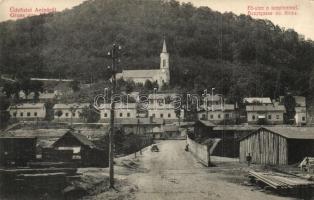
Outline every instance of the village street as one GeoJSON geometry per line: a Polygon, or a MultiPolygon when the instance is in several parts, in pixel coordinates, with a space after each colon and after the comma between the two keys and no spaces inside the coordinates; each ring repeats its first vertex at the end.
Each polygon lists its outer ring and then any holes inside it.
{"type": "Polygon", "coordinates": [[[242,165],[232,159],[222,162],[221,158],[214,158],[216,167],[207,168],[201,164],[188,152],[184,151],[185,141],[167,140],[169,141],[161,141],[158,145],[160,152],[152,152],[147,148],[139,158],[140,168],[146,168],[147,172],[136,173],[129,175],[127,179],[133,184],[137,185],[138,189],[135,193],[135,199],[144,200],[150,199],[155,200],[163,200],[167,199],[172,200],[176,199],[180,200],[205,199],[224,199],[228,200],[233,199],[246,200],[287,199],[287,197],[281,197],[259,191],[252,187],[241,185],[245,180],[244,176],[234,169],[236,165],[239,169],[242,165]]]}

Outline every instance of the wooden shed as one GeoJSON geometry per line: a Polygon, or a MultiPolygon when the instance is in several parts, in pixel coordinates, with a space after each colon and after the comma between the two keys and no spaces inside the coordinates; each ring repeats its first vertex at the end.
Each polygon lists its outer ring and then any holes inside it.
{"type": "Polygon", "coordinates": [[[262,127],[248,135],[240,139],[240,162],[246,162],[246,156],[250,154],[252,158],[252,163],[260,164],[279,165],[283,165],[296,163],[302,161],[304,157],[310,156],[314,156],[314,127],[262,127]]]}
{"type": "Polygon", "coordinates": [[[0,167],[5,166],[26,166],[28,161],[32,161],[36,159],[36,141],[37,141],[36,137],[1,137],[0,140],[0,167]]]}
{"type": "Polygon", "coordinates": [[[55,142],[52,146],[55,150],[61,151],[70,150],[73,152],[72,161],[76,161],[82,165],[83,166],[107,166],[108,162],[107,156],[108,154],[107,150],[102,149],[98,148],[95,144],[86,137],[83,135],[73,130],[71,130],[64,134],[60,139],[55,142]]]}

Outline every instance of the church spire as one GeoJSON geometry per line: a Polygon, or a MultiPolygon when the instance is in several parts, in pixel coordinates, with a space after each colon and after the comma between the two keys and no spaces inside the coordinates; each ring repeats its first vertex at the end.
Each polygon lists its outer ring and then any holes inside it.
{"type": "Polygon", "coordinates": [[[165,38],[164,36],[163,44],[162,53],[167,53],[167,50],[165,38]]]}

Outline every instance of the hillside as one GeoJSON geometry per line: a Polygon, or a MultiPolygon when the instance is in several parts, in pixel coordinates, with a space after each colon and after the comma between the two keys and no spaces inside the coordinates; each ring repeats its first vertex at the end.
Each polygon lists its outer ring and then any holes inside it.
{"type": "Polygon", "coordinates": [[[309,91],[314,59],[314,46],[313,41],[304,41],[294,30],[286,30],[269,21],[261,20],[255,20],[248,16],[242,15],[238,16],[232,13],[221,14],[206,7],[197,8],[190,4],[180,4],[175,1],[116,0],[91,0],[64,12],[28,18],[16,21],[8,21],[0,24],[0,72],[18,77],[27,76],[73,78],[86,81],[104,79],[109,78],[106,69],[110,62],[106,55],[113,42],[117,42],[123,46],[123,54],[119,67],[124,69],[155,68],[159,66],[159,55],[161,48],[163,36],[166,36],[171,62],[172,86],[196,90],[215,87],[217,92],[236,98],[243,96],[265,96],[276,97],[284,93],[285,87],[299,95],[307,95],[309,91]]]}

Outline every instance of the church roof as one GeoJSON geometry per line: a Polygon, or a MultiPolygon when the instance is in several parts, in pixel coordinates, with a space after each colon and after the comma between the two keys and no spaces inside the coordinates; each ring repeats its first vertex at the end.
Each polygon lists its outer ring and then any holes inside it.
{"type": "Polygon", "coordinates": [[[123,78],[151,78],[156,76],[160,71],[159,69],[152,69],[148,70],[123,70],[122,73],[123,78]]]}

